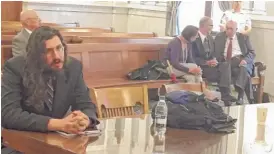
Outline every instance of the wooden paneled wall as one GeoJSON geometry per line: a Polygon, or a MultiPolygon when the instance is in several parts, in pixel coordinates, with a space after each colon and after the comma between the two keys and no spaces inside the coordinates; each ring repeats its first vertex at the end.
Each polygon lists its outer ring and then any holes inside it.
{"type": "Polygon", "coordinates": [[[20,21],[20,12],[21,14],[23,2],[21,1],[1,1],[1,21],[20,21]]]}

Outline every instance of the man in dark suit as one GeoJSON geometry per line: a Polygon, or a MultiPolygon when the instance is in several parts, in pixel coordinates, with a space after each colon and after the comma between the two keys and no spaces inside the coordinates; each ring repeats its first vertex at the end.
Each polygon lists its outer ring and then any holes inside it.
{"type": "Polygon", "coordinates": [[[13,56],[18,56],[26,54],[26,48],[28,41],[29,37],[34,30],[40,26],[40,19],[37,14],[34,10],[26,10],[20,13],[20,19],[22,26],[22,30],[13,38],[12,45],[12,52],[13,56]]]}
{"type": "Polygon", "coordinates": [[[96,106],[92,103],[89,95],[89,91],[83,79],[82,67],[81,62],[71,57],[67,56],[67,49],[63,39],[58,31],[49,27],[41,27],[32,32],[27,47],[27,55],[14,57],[6,62],[3,69],[1,91],[1,107],[2,127],[9,129],[44,132],[53,131],[61,131],[69,133],[77,134],[84,131],[89,127],[95,127],[99,122],[97,119],[96,110],[96,106]],[[65,115],[70,107],[72,111],[67,117],[65,115]]]}
{"type": "Polygon", "coordinates": [[[237,30],[237,23],[233,21],[228,21],[226,24],[226,31],[218,34],[215,39],[215,56],[218,62],[219,62],[220,80],[219,84],[221,93],[223,98],[228,98],[227,101],[231,101],[228,99],[231,98],[230,91],[230,87],[231,83],[233,83],[238,94],[238,99],[236,103],[241,105],[243,102],[244,91],[245,91],[250,102],[253,103],[253,99],[251,79],[251,75],[253,71],[254,67],[254,62],[255,54],[250,42],[249,37],[242,34],[236,32],[237,30]]]}
{"type": "Polygon", "coordinates": [[[212,30],[213,26],[213,22],[211,18],[207,17],[202,17],[199,23],[199,27],[198,36],[196,40],[192,43],[192,47],[193,57],[197,65],[201,67],[203,72],[202,77],[207,79],[207,81],[212,82],[218,82],[219,77],[218,76],[217,61],[215,57],[213,56],[214,52],[214,41],[212,37],[210,34],[212,30]]]}

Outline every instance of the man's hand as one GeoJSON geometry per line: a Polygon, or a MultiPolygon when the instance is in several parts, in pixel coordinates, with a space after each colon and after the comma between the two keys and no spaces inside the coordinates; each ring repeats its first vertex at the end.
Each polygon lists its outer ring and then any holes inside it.
{"type": "Polygon", "coordinates": [[[189,68],[189,73],[193,74],[197,74],[195,75],[200,74],[201,74],[201,68],[199,67],[195,67],[193,68],[189,68]]]}
{"type": "Polygon", "coordinates": [[[241,60],[240,64],[238,65],[241,66],[246,65],[248,63],[244,60],[241,60]]]}
{"type": "Polygon", "coordinates": [[[207,61],[206,64],[211,67],[213,67],[217,66],[218,63],[216,59],[214,59],[207,61]]]}
{"type": "Polygon", "coordinates": [[[88,116],[82,112],[80,111],[72,111],[74,112],[70,113],[74,115],[74,117],[78,117],[80,120],[79,119],[78,124],[82,127],[84,127],[84,131],[90,124],[90,120],[88,116]]]}
{"type": "Polygon", "coordinates": [[[51,131],[62,131],[67,133],[76,134],[77,134],[84,131],[89,125],[90,122],[88,117],[83,113],[80,111],[74,111],[66,117],[62,119],[50,119],[49,123],[48,124],[48,129],[51,131]]]}

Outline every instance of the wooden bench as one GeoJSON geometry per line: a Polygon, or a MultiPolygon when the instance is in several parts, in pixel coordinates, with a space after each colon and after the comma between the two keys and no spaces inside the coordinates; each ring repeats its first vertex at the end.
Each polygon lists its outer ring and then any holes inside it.
{"type": "Polygon", "coordinates": [[[165,50],[166,46],[166,43],[152,44],[143,44],[121,43],[118,44],[114,43],[89,43],[85,44],[68,44],[68,54],[73,57],[79,60],[83,63],[83,68],[84,78],[89,88],[109,87],[122,86],[126,86],[140,84],[147,84],[149,88],[159,88],[163,84],[172,82],[169,80],[164,80],[142,81],[132,81],[127,79],[126,76],[129,72],[144,65],[148,60],[155,60],[159,59],[160,50],[165,50]]]}
{"type": "MultiPolygon", "coordinates": [[[[154,43],[149,44],[135,43],[99,43],[77,44],[68,44],[68,54],[82,61],[83,65],[85,80],[89,86],[97,88],[102,87],[113,87],[118,85],[125,86],[139,84],[147,84],[149,88],[157,88],[163,84],[171,82],[168,80],[144,81],[130,81],[125,78],[126,74],[134,69],[141,67],[148,60],[156,59],[160,59],[162,51],[164,51],[167,44],[163,42],[159,42],[158,44],[154,43]]],[[[252,84],[258,88],[258,96],[257,102],[261,103],[262,101],[263,90],[264,80],[264,71],[266,67],[262,63],[256,62],[256,69],[258,73],[257,77],[252,78],[252,84]]],[[[2,49],[2,64],[9,58],[11,57],[11,51],[10,46],[3,46],[2,49]]]]}

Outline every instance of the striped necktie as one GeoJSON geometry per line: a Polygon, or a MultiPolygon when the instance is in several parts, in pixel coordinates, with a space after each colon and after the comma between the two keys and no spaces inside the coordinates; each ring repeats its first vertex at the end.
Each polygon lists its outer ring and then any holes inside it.
{"type": "Polygon", "coordinates": [[[227,50],[227,54],[226,59],[229,60],[232,58],[232,38],[229,38],[229,44],[227,50]]]}
{"type": "Polygon", "coordinates": [[[54,92],[53,83],[53,79],[54,78],[50,77],[47,83],[47,98],[46,103],[50,111],[52,111],[53,102],[54,98],[54,92]]]}
{"type": "Polygon", "coordinates": [[[203,44],[204,50],[206,54],[206,58],[209,58],[210,51],[209,42],[208,38],[206,37],[205,36],[203,44]]]}

